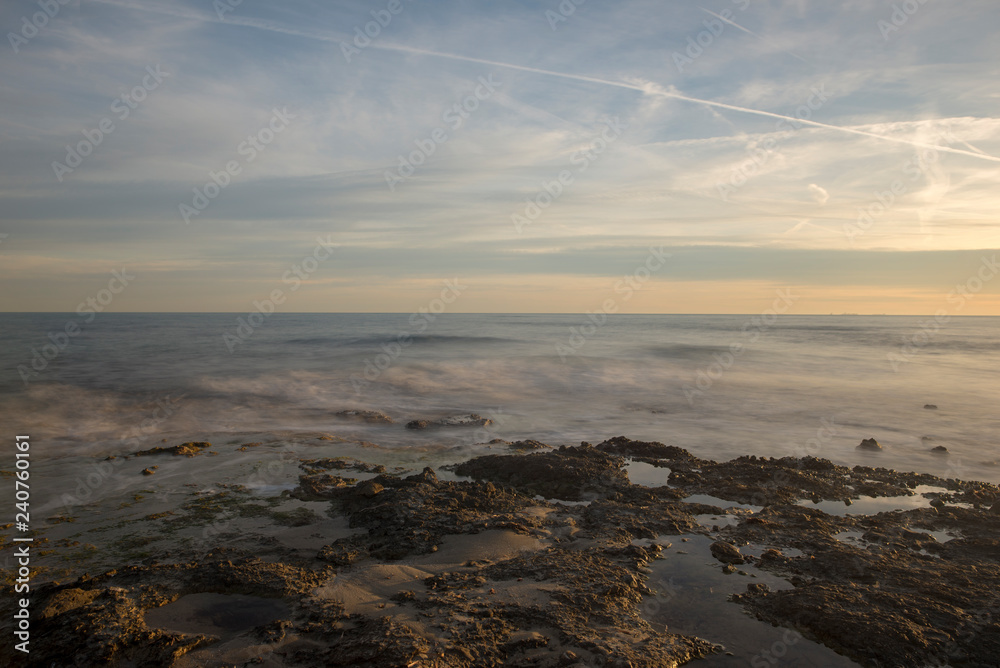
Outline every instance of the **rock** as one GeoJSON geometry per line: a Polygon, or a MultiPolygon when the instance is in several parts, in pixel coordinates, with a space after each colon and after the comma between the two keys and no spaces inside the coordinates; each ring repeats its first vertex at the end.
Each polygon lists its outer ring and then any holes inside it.
{"type": "Polygon", "coordinates": [[[359,483],[355,486],[357,493],[367,498],[372,498],[381,492],[385,489],[383,485],[372,480],[367,480],[359,483]]]}
{"type": "Polygon", "coordinates": [[[746,594],[766,594],[771,592],[770,588],[767,584],[761,583],[752,583],[747,585],[746,594]]]}
{"type": "Polygon", "coordinates": [[[152,475],[156,472],[152,469],[155,469],[159,467],[153,467],[151,468],[146,468],[141,471],[142,475],[146,475],[147,476],[152,475]]]}
{"type": "Polygon", "coordinates": [[[299,476],[299,484],[292,492],[293,497],[305,500],[315,500],[333,498],[337,490],[351,486],[355,483],[355,479],[347,479],[332,474],[322,473],[323,474],[305,475],[299,476]]]}
{"type": "Polygon", "coordinates": [[[938,409],[937,405],[930,404],[926,404],[922,407],[925,409],[932,410],[936,410],[938,409]]]}
{"type": "Polygon", "coordinates": [[[577,654],[570,650],[567,650],[561,654],[559,658],[559,664],[565,666],[569,666],[575,664],[580,660],[577,654]]]}
{"type": "Polygon", "coordinates": [[[466,415],[454,416],[440,419],[434,422],[440,426],[488,426],[493,424],[492,420],[481,416],[477,414],[470,414],[466,415]]]}
{"type": "Polygon", "coordinates": [[[949,452],[947,448],[944,446],[937,446],[933,448],[932,447],[931,452],[945,454],[949,452]]]}
{"type": "Polygon", "coordinates": [[[338,416],[345,417],[357,418],[369,423],[393,423],[393,419],[387,415],[379,411],[367,410],[345,410],[337,413],[338,416]]]}
{"type": "Polygon", "coordinates": [[[532,439],[527,439],[529,440],[517,441],[509,443],[509,448],[513,450],[536,450],[550,448],[551,446],[532,439]]]}
{"type": "Polygon", "coordinates": [[[1000,499],[998,499],[991,507],[989,513],[996,515],[1000,515],[1000,499]]]}
{"type": "Polygon", "coordinates": [[[403,480],[405,481],[420,484],[438,485],[439,481],[433,469],[429,467],[425,467],[421,473],[408,476],[403,480]]]}
{"type": "Polygon", "coordinates": [[[93,600],[99,596],[101,592],[93,590],[87,591],[77,588],[70,588],[59,591],[49,599],[47,604],[40,614],[40,619],[47,619],[90,604],[93,600]]]}
{"type": "Polygon", "coordinates": [[[880,451],[884,448],[873,438],[869,438],[861,441],[861,442],[857,447],[857,449],[876,451],[880,451]]]}
{"type": "Polygon", "coordinates": [[[718,560],[724,563],[733,564],[743,564],[744,558],[738,548],[728,543],[721,541],[717,541],[711,545],[710,550],[713,556],[718,560]]]}
{"type": "Polygon", "coordinates": [[[468,461],[455,468],[456,474],[510,485],[527,494],[573,501],[581,500],[581,494],[591,491],[602,492],[629,487],[629,482],[623,470],[624,459],[592,448],[577,447],[573,448],[561,447],[555,450],[519,455],[485,455],[468,461]]]}
{"type": "Polygon", "coordinates": [[[431,425],[427,420],[412,420],[405,425],[405,429],[411,429],[415,430],[420,429],[425,429],[431,425]]]}
{"type": "Polygon", "coordinates": [[[936,508],[941,508],[945,507],[945,503],[942,499],[935,497],[930,502],[930,506],[936,508]]]}
{"type": "Polygon", "coordinates": [[[170,454],[176,456],[181,456],[192,457],[198,455],[206,448],[211,447],[211,443],[205,442],[189,442],[170,447],[156,447],[149,450],[132,453],[136,456],[170,454]]]}

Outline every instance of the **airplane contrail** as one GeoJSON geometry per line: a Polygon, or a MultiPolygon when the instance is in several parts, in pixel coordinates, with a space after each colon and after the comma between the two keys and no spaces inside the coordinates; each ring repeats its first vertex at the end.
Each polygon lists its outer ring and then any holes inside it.
{"type": "Polygon", "coordinates": [[[809,64],[807,60],[790,51],[783,49],[778,45],[772,41],[748,29],[721,15],[702,7],[699,8],[703,11],[736,28],[762,41],[805,63],[809,64]]]}
{"type": "MultiPolygon", "coordinates": [[[[407,53],[464,62],[468,62],[565,79],[587,82],[637,91],[647,95],[654,95],[736,112],[772,118],[823,129],[876,139],[894,143],[972,157],[999,163],[1000,158],[987,154],[877,134],[847,127],[828,124],[796,117],[698,98],[667,90],[653,83],[642,85],[550,70],[485,59],[382,42],[378,43],[372,42],[367,48],[407,53]]],[[[125,2],[121,0],[90,0],[98,3],[186,18],[196,19],[212,23],[236,25],[339,44],[351,38],[287,28],[261,21],[234,16],[221,20],[208,15],[165,10],[142,3],[125,2]]]]}

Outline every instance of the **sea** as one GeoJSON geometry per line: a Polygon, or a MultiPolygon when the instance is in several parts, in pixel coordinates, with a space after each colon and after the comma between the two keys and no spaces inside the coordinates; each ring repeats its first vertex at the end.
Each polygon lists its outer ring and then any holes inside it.
{"type": "Polygon", "coordinates": [[[619,435],[680,446],[701,457],[720,461],[748,454],[773,457],[812,455],[850,466],[861,464],[1000,483],[1000,317],[791,316],[783,315],[300,314],[125,314],[1,314],[0,415],[6,440],[30,434],[34,459],[99,458],[160,444],[251,433],[287,434],[317,432],[362,439],[387,449],[440,448],[461,459],[492,439],[535,439],[554,446],[594,443],[619,435]],[[472,414],[491,420],[488,426],[411,430],[405,423],[472,414]],[[346,410],[379,410],[394,421],[370,424],[337,415],[346,410]],[[875,438],[884,448],[875,452],[856,449],[865,438],[875,438]]]}

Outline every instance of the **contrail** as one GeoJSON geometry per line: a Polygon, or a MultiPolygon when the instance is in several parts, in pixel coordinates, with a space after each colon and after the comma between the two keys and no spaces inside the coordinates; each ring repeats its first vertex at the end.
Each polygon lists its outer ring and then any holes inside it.
{"type": "MultiPolygon", "coordinates": [[[[497,61],[394,44],[373,42],[368,48],[474,63],[536,74],[633,90],[643,93],[741,113],[778,119],[828,130],[861,136],[919,148],[924,148],[996,162],[1000,162],[1000,157],[976,152],[881,135],[847,127],[832,125],[815,121],[688,96],[667,90],[653,83],[642,85],[519,65],[497,61]]],[[[212,16],[166,10],[141,3],[124,2],[120,0],[90,0],[99,3],[215,23],[236,25],[339,44],[350,38],[342,38],[327,34],[309,32],[277,26],[264,22],[235,16],[220,20],[212,16]]]]}
{"type": "Polygon", "coordinates": [[[703,11],[736,28],[744,32],[797,59],[805,63],[810,64],[805,59],[792,52],[783,49],[778,45],[772,41],[748,29],[721,15],[702,7],[699,8],[703,11]]]}

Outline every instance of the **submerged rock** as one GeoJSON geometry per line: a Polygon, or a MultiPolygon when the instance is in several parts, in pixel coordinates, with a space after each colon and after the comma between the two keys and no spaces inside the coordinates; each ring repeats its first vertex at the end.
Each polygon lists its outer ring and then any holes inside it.
{"type": "Polygon", "coordinates": [[[711,544],[710,549],[713,556],[718,560],[724,563],[731,564],[742,564],[744,561],[744,557],[737,547],[729,543],[721,541],[717,541],[711,544]]]}
{"type": "Polygon", "coordinates": [[[162,455],[168,454],[176,456],[181,456],[192,457],[197,455],[207,448],[211,447],[211,443],[205,442],[189,442],[178,445],[169,447],[156,447],[148,450],[140,451],[133,453],[134,456],[139,456],[162,455]]]}
{"type": "Polygon", "coordinates": [[[361,419],[368,423],[393,423],[394,421],[391,417],[380,411],[368,410],[360,410],[353,409],[337,412],[337,416],[361,419]]]}
{"type": "Polygon", "coordinates": [[[470,414],[466,415],[454,416],[438,419],[435,424],[441,426],[488,426],[493,424],[493,420],[481,416],[477,414],[470,414]]]}
{"type": "Polygon", "coordinates": [[[937,446],[933,448],[932,447],[931,452],[943,454],[947,454],[949,452],[946,446],[937,446]]]}

